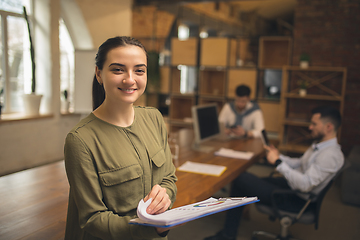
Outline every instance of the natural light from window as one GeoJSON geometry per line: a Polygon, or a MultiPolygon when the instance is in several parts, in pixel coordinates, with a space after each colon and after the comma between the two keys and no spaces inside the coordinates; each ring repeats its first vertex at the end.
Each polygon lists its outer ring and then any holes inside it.
{"type": "Polygon", "coordinates": [[[72,111],[73,107],[69,104],[73,102],[74,82],[74,47],[70,36],[64,21],[60,18],[59,25],[59,30],[60,52],[60,75],[61,83],[60,81],[61,99],[61,111],[64,112],[72,111]]]}

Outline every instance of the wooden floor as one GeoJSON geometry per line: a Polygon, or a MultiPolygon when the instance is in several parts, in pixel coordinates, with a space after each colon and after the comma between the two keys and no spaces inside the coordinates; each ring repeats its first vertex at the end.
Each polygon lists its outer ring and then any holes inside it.
{"type": "Polygon", "coordinates": [[[0,240],[55,240],[64,239],[65,225],[68,196],[68,184],[65,172],[64,162],[60,161],[52,164],[4,176],[0,178],[0,240]]]}

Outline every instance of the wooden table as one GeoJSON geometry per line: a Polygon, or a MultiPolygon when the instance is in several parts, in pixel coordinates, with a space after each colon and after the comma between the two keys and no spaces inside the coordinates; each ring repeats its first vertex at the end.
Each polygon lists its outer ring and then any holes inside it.
{"type": "MultiPolygon", "coordinates": [[[[69,187],[65,173],[64,160],[54,163],[5,176],[0,178],[0,240],[26,240],[35,239],[58,240],[64,238],[66,216],[67,212],[68,191],[69,187]]],[[[242,140],[233,140],[224,142],[215,140],[204,143],[213,146],[217,149],[221,147],[231,148],[237,150],[242,150],[251,151],[255,153],[254,157],[250,160],[241,160],[214,156],[213,152],[209,153],[196,152],[191,149],[192,138],[192,132],[188,130],[179,131],[179,143],[180,147],[179,162],[181,164],[187,160],[191,161],[221,165],[228,168],[220,177],[177,171],[178,180],[177,184],[178,190],[177,199],[174,205],[176,207],[206,199],[229,183],[260,158],[264,156],[264,151],[260,139],[242,140]]]]}
{"type": "Polygon", "coordinates": [[[174,204],[174,207],[178,207],[184,205],[200,201],[208,198],[236,178],[240,174],[260,159],[265,156],[265,153],[261,139],[232,139],[227,141],[215,140],[208,141],[202,144],[210,147],[211,145],[215,150],[208,153],[199,152],[191,149],[193,135],[191,130],[184,130],[179,132],[179,143],[180,147],[179,164],[180,165],[187,161],[191,161],[219,165],[227,167],[226,171],[219,177],[208,175],[198,174],[187,172],[177,171],[176,174],[178,178],[177,186],[178,188],[177,198],[174,204]],[[214,151],[218,150],[221,147],[242,151],[249,151],[254,153],[254,156],[249,160],[236,159],[217,156],[214,155],[214,151]]]}

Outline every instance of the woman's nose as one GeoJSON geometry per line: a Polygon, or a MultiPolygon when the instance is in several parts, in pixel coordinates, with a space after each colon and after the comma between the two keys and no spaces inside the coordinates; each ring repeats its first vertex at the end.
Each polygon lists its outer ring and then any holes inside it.
{"type": "Polygon", "coordinates": [[[129,72],[128,72],[122,82],[125,84],[129,84],[130,85],[134,84],[135,81],[133,73],[129,72]]]}

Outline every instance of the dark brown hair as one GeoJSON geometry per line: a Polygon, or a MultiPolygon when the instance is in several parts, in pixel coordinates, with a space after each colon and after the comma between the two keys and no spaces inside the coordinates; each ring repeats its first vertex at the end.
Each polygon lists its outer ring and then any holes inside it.
{"type": "MultiPolygon", "coordinates": [[[[108,52],[113,49],[119,47],[131,45],[140,47],[146,54],[146,50],[142,43],[134,38],[125,36],[118,36],[116,37],[107,39],[99,48],[95,58],[95,63],[98,69],[102,70],[107,57],[108,52]]],[[[93,80],[92,92],[93,110],[97,108],[102,104],[105,99],[105,91],[103,85],[98,82],[95,73],[93,80]]]]}
{"type": "Polygon", "coordinates": [[[310,112],[313,114],[320,113],[320,119],[322,119],[332,123],[334,126],[335,131],[337,131],[341,124],[342,120],[341,114],[340,114],[339,110],[336,109],[330,106],[320,106],[315,108],[310,112]]]}

